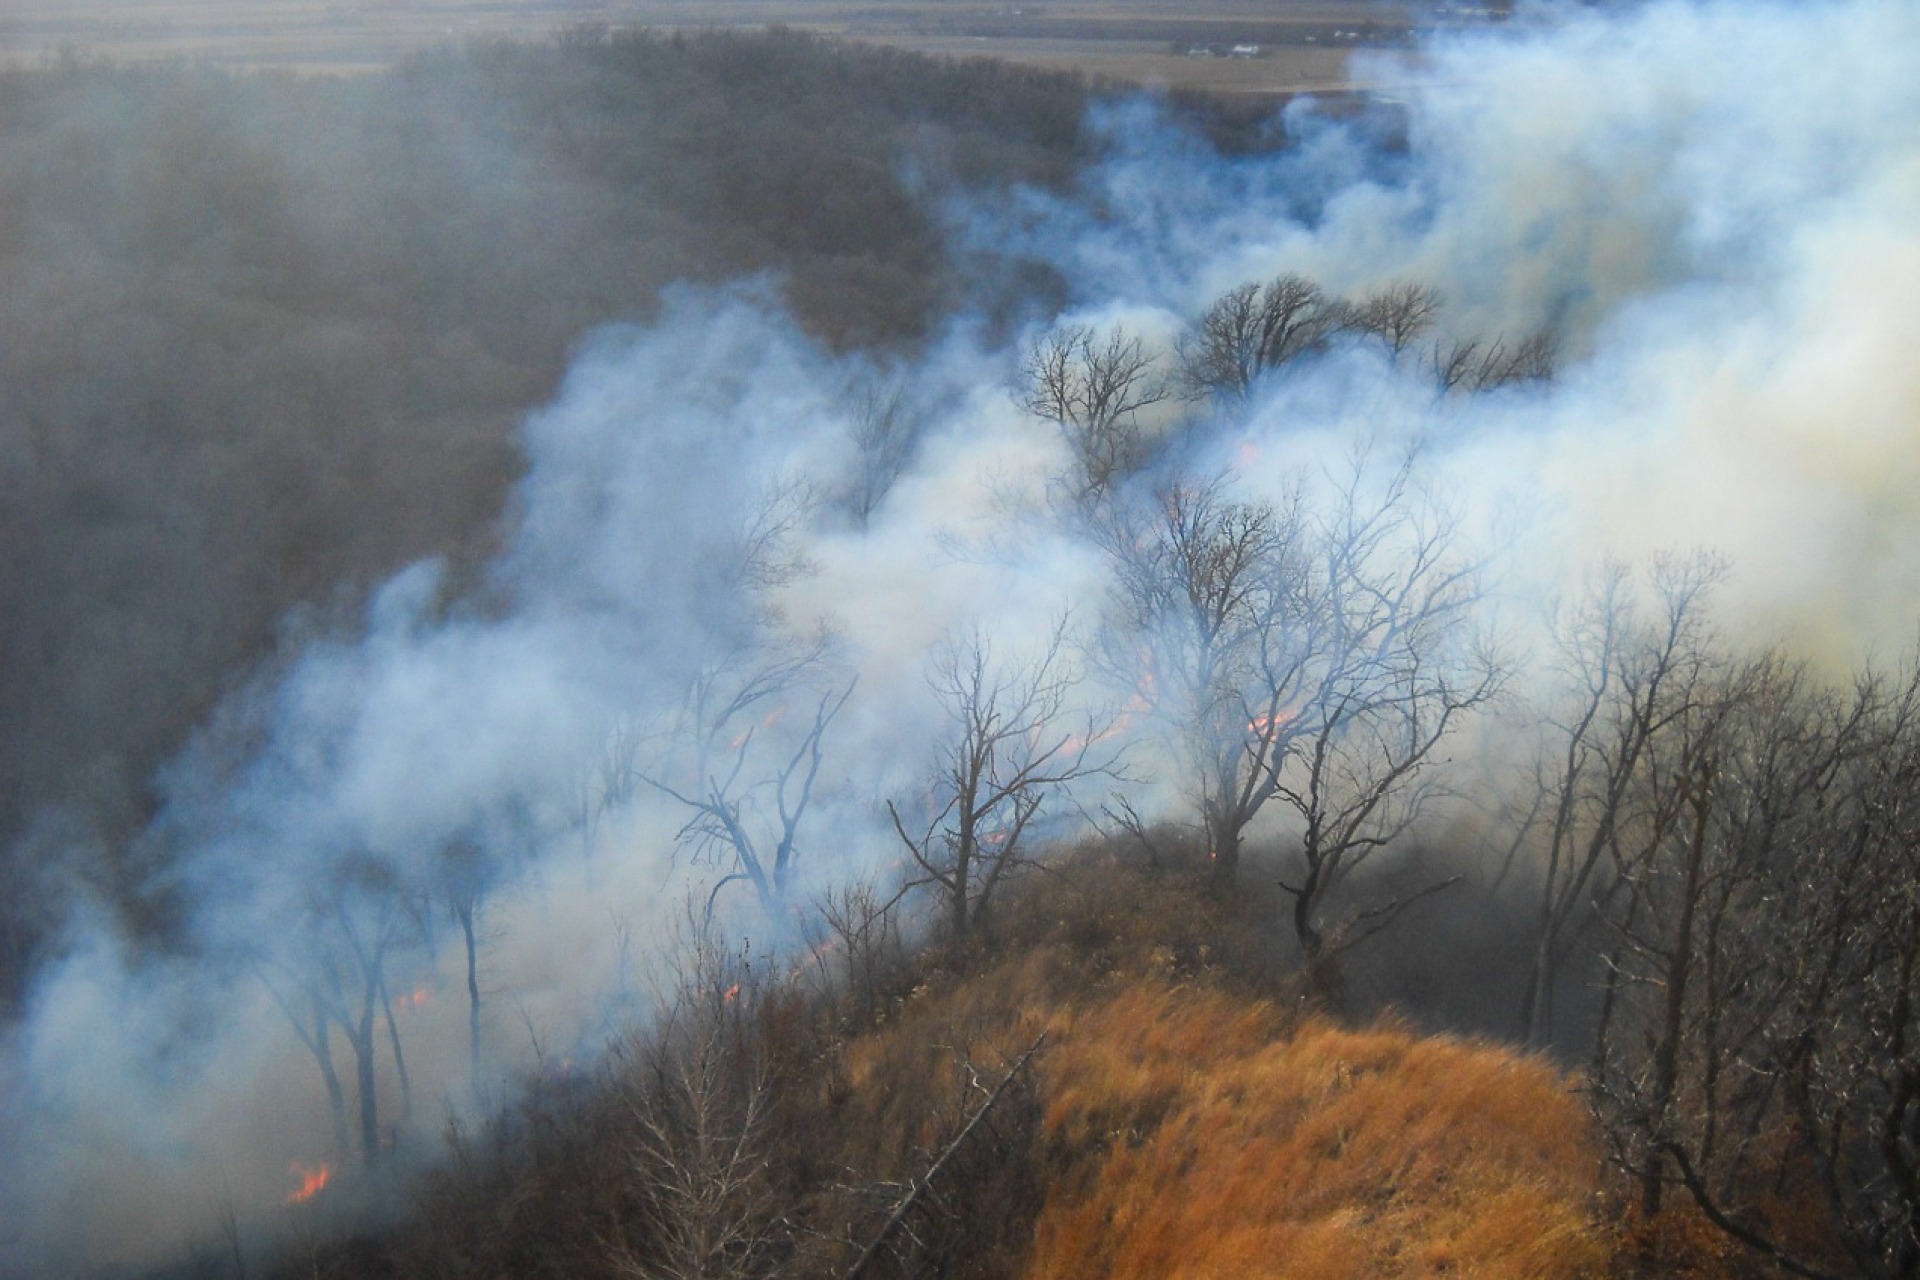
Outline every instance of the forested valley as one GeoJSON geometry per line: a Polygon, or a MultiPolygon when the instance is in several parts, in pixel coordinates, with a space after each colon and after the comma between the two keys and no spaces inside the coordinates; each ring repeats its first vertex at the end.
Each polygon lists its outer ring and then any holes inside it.
{"type": "Polygon", "coordinates": [[[129,860],[128,839],[152,817],[151,776],[226,687],[269,653],[296,606],[322,627],[379,580],[421,555],[484,556],[519,465],[518,421],[553,391],[573,345],[596,326],[651,317],[663,286],[775,271],[800,322],[832,346],[910,347],[968,292],[921,190],[1062,183],[1084,154],[1085,84],[986,64],[952,65],[798,36],[577,32],[539,46],[493,45],[423,57],[387,75],[344,80],[86,62],[6,74],[0,82],[0,281],[5,490],[0,648],[7,674],[0,718],[0,840],[6,849],[0,984],[13,1001],[75,878],[158,937],[169,927],[155,869],[129,860]]]}
{"type": "Polygon", "coordinates": [[[1920,702],[1916,319],[1914,19],[1891,3],[1833,6],[1670,4],[1546,14],[1377,65],[1374,97],[1254,104],[1159,96],[985,61],[939,60],[798,33],[563,29],[543,43],[478,42],[343,79],[65,57],[0,79],[0,1273],[120,1276],[1772,1276],[1920,1276],[1920,702]]]}

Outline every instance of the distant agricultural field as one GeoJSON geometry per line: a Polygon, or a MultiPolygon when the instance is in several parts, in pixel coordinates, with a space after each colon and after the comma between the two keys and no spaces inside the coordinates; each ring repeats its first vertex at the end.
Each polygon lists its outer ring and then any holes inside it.
{"type": "Polygon", "coordinates": [[[1365,88],[1366,65],[1349,60],[1355,50],[1406,47],[1417,30],[1437,24],[1487,22],[1486,7],[1392,3],[1387,0],[1306,0],[1256,5],[1239,0],[1179,4],[1166,0],[773,0],[449,0],[12,0],[0,18],[0,64],[31,65],[65,57],[184,58],[241,66],[348,72],[382,68],[415,51],[480,39],[541,37],[581,26],[746,27],[785,25],[946,56],[985,56],[1167,88],[1274,95],[1365,88]]]}

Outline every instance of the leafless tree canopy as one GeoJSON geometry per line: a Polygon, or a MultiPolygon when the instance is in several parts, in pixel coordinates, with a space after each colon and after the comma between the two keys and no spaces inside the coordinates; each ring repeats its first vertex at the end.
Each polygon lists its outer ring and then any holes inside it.
{"type": "Polygon", "coordinates": [[[1475,338],[1436,341],[1429,350],[1426,365],[1437,389],[1443,395],[1456,391],[1483,392],[1513,384],[1551,380],[1556,364],[1557,342],[1551,331],[1541,331],[1514,343],[1502,337],[1489,340],[1475,338]]]}
{"type": "MultiPolygon", "coordinates": [[[[1208,307],[1182,341],[1175,382],[1188,400],[1246,401],[1260,382],[1309,355],[1330,349],[1341,336],[1380,343],[1393,363],[1400,364],[1439,323],[1446,301],[1439,290],[1417,281],[1393,281],[1350,301],[1329,295],[1319,284],[1291,272],[1262,285],[1251,281],[1226,292],[1208,307]]],[[[1488,391],[1512,384],[1551,379],[1556,363],[1557,339],[1549,328],[1520,339],[1443,334],[1428,343],[1420,364],[1440,393],[1488,391]]]]}
{"type": "Polygon", "coordinates": [[[1021,371],[1022,403],[1030,413],[1059,425],[1073,452],[1077,472],[1070,480],[1077,501],[1094,501],[1145,462],[1149,444],[1141,414],[1169,397],[1169,387],[1141,338],[1117,327],[1103,335],[1087,324],[1057,327],[1026,350],[1021,371]]]}
{"type": "Polygon", "coordinates": [[[1731,1235],[1798,1276],[1910,1277],[1920,1273],[1920,990],[1920,825],[1920,678],[1867,675],[1836,689],[1777,653],[1738,658],[1702,630],[1697,615],[1702,577],[1695,569],[1663,578],[1657,626],[1629,630],[1613,671],[1618,691],[1592,698],[1564,741],[1575,744],[1556,782],[1555,820],[1586,842],[1568,840],[1542,923],[1549,938],[1594,844],[1602,849],[1587,890],[1604,922],[1604,998],[1593,1070],[1594,1099],[1616,1162],[1633,1177],[1646,1215],[1682,1193],[1731,1235]],[[1782,1197],[1822,1204],[1844,1257],[1773,1216],[1782,1197]]]}
{"type": "Polygon", "coordinates": [[[1366,294],[1347,312],[1347,324],[1354,331],[1378,340],[1396,363],[1434,323],[1444,304],[1444,297],[1436,288],[1413,281],[1400,281],[1366,294]]]}
{"type": "Polygon", "coordinates": [[[908,404],[905,387],[898,383],[887,384],[874,377],[854,387],[851,430],[855,453],[854,469],[845,498],[847,508],[861,527],[865,526],[907,466],[920,427],[914,409],[908,404]]]}
{"type": "Polygon", "coordinates": [[[1319,350],[1347,323],[1348,309],[1336,299],[1330,299],[1318,285],[1296,274],[1285,274],[1262,286],[1251,283],[1239,286],[1216,300],[1203,314],[1183,347],[1179,378],[1182,392],[1192,399],[1218,398],[1246,400],[1261,376],[1319,350]]]}
{"type": "Polygon", "coordinates": [[[1171,733],[1204,828],[1218,884],[1234,883],[1246,827],[1271,804],[1290,813],[1300,832],[1299,873],[1285,886],[1295,899],[1294,929],[1311,963],[1324,966],[1334,951],[1367,935],[1356,920],[1331,925],[1320,916],[1329,894],[1359,865],[1407,831],[1434,793],[1427,776],[1436,749],[1463,717],[1492,698],[1502,679],[1501,663],[1471,641],[1479,584],[1474,567],[1456,556],[1452,523],[1412,493],[1402,468],[1374,495],[1364,493],[1358,474],[1319,509],[1297,496],[1284,506],[1233,500],[1224,480],[1167,486],[1114,538],[1119,599],[1106,659],[1135,684],[1171,733]]]}
{"type": "Polygon", "coordinates": [[[949,940],[964,949],[992,905],[995,892],[1010,873],[1031,862],[1034,827],[1044,810],[1078,782],[1117,775],[1119,750],[1110,740],[1112,717],[1075,712],[1070,701],[1077,682],[1068,668],[1063,621],[1042,653],[1024,663],[1004,664],[984,636],[975,635],[950,645],[936,656],[929,678],[947,719],[923,806],[888,802],[895,831],[918,870],[918,878],[938,895],[949,940]]]}
{"type": "Polygon", "coordinates": [[[701,672],[690,688],[678,719],[664,731],[664,749],[658,763],[639,772],[638,780],[682,806],[688,815],[679,838],[696,856],[710,860],[721,872],[709,895],[709,906],[727,884],[745,881],[768,913],[784,913],[794,872],[802,853],[802,827],[815,796],[828,730],[852,693],[852,682],[836,684],[826,662],[826,641],[810,645],[760,647],[734,655],[733,662],[701,672]]]}
{"type": "Polygon", "coordinates": [[[767,994],[763,977],[749,964],[722,953],[710,939],[698,939],[654,1027],[628,1041],[616,1079],[628,1111],[626,1154],[637,1184],[645,1190],[643,1213],[608,1244],[617,1273],[638,1280],[739,1280],[775,1274],[793,1232],[770,1171],[775,1122],[772,1072],[755,1023],[767,994]]]}
{"type": "Polygon", "coordinates": [[[1172,736],[1203,824],[1217,874],[1226,881],[1236,874],[1242,832],[1270,796],[1261,764],[1276,739],[1275,710],[1296,691],[1292,681],[1262,690],[1261,659],[1271,633],[1310,629],[1304,515],[1297,499],[1285,506],[1232,499],[1223,479],[1165,485],[1145,506],[1125,513],[1113,539],[1117,590],[1115,626],[1106,641],[1106,658],[1117,679],[1136,689],[1172,736]]]}

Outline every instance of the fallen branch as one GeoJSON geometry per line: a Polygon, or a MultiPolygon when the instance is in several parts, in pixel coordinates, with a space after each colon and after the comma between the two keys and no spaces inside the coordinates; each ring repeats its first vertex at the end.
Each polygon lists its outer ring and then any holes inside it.
{"type": "Polygon", "coordinates": [[[941,1170],[962,1146],[1044,1044],[1050,1033],[1044,1030],[1028,1049],[1024,1052],[951,1142],[943,1149],[920,1179],[913,1181],[886,1221],[845,1275],[844,1280],[857,1280],[885,1245],[902,1226],[911,1210],[941,1170]]]}

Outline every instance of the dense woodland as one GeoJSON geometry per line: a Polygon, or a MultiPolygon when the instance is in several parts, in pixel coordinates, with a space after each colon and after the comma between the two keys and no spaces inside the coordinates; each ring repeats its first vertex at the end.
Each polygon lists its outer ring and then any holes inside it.
{"type": "MultiPolygon", "coordinates": [[[[73,63],[0,78],[1,605],[5,978],[15,993],[53,939],[72,884],[88,885],[155,953],[181,947],[162,840],[142,840],[153,770],[253,665],[353,616],[368,586],[423,552],[474,569],[507,534],[496,521],[521,465],[513,431],[593,325],[655,315],[663,286],[769,270],[799,322],[829,350],[908,351],[964,304],[1021,341],[1010,403],[1064,450],[1039,488],[1108,584],[1093,621],[1017,655],[977,630],[927,657],[934,742],[916,782],[883,798],[892,873],[820,887],[795,868],[831,844],[816,783],[858,679],[829,635],[786,630],[777,593],[807,572],[805,535],[866,527],[915,444],[910,414],[881,388],[850,410],[855,480],[831,493],[772,487],[710,546],[689,526],[684,557],[715,644],[684,672],[665,660],[650,736],[614,744],[587,824],[643,796],[679,821],[677,856],[710,873],[643,1021],[596,1061],[539,1058],[489,1114],[455,1118],[425,1176],[403,1167],[390,1109],[414,1105],[394,992],[400,957],[465,951],[474,1080],[484,1080],[479,915],[512,876],[466,827],[405,858],[342,839],[233,965],[270,988],[329,1098],[337,1181],[290,1200],[271,1251],[233,1214],[200,1241],[183,1274],[694,1277],[1242,1274],[1280,1258],[1289,1276],[1920,1275],[1920,840],[1920,679],[1908,668],[1835,674],[1718,629],[1719,560],[1679,554],[1571,586],[1523,665],[1487,624],[1490,584],[1458,521],[1406,462],[1366,458],[1259,496],[1203,462],[1206,432],[1316,362],[1344,357],[1440,406],[1537,392],[1556,377],[1558,334],[1462,332],[1439,289],[1407,279],[1343,297],[1294,272],[1228,287],[1163,344],[1112,322],[1030,327],[1059,284],[1027,264],[962,260],[938,218],[943,193],[1067,187],[1091,158],[1085,83],[984,64],[950,64],[787,34],[682,36],[575,31],[542,46],[476,46],[347,82],[73,63]],[[728,891],[784,939],[757,952],[712,925],[728,891]]],[[[1245,121],[1192,109],[1223,137],[1245,121]]]]}

